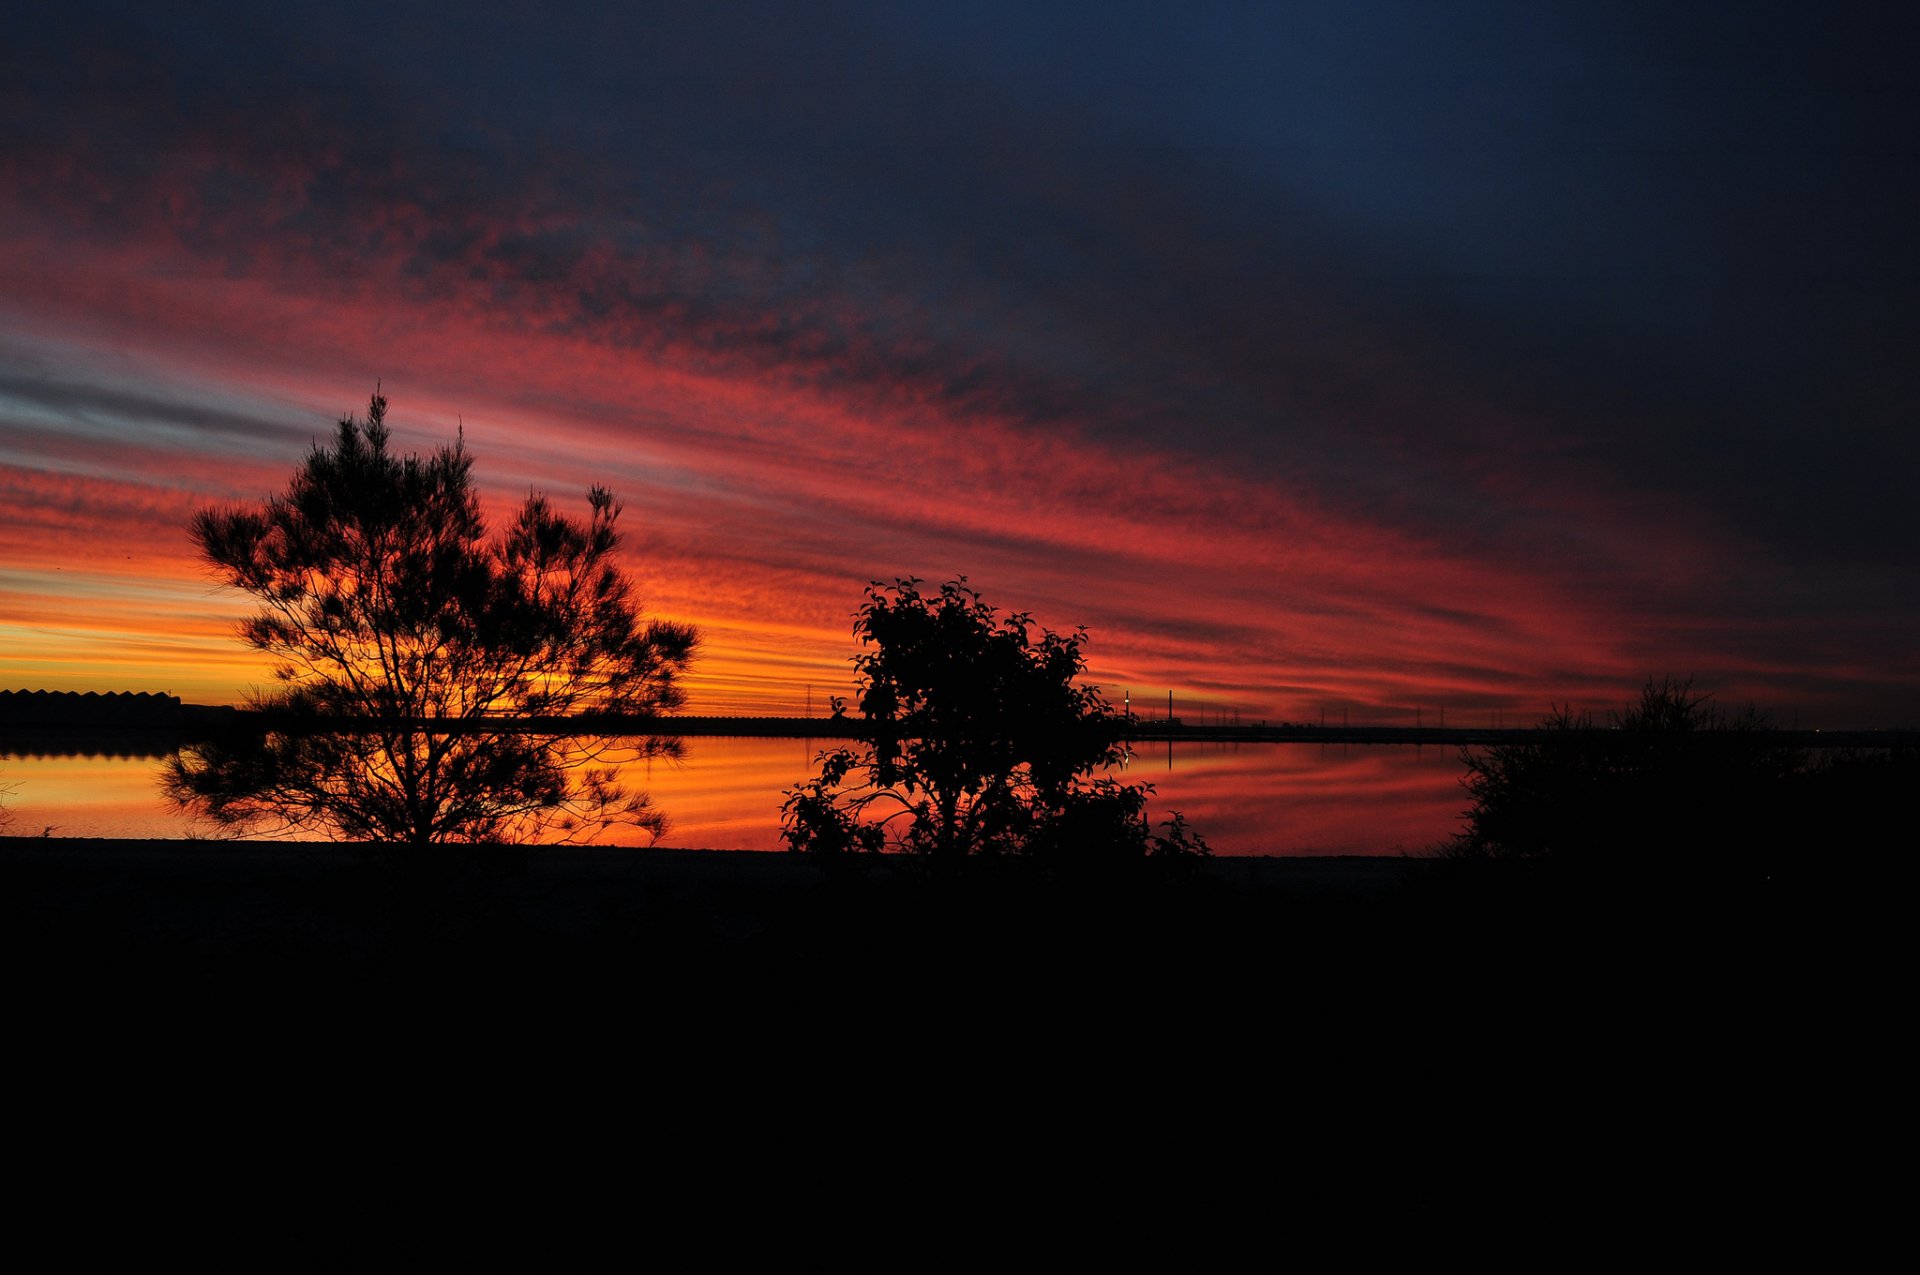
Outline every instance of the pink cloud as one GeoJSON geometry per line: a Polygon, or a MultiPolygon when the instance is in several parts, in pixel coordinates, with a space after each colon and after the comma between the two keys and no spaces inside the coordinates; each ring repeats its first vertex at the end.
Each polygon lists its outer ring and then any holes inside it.
{"type": "MultiPolygon", "coordinates": [[[[869,577],[970,575],[989,598],[1056,627],[1091,626],[1093,675],[1110,686],[1166,687],[1261,718],[1308,718],[1330,704],[1382,720],[1422,705],[1537,712],[1567,696],[1616,698],[1649,673],[1717,661],[1757,692],[1789,683],[1790,667],[1725,657],[1730,626],[1708,616],[1688,635],[1660,617],[1736,558],[1740,547],[1700,519],[1595,485],[1543,485],[1540,457],[1460,461],[1462,507],[1489,500],[1513,534],[1460,534],[1330,486],[1323,467],[1293,478],[1219,450],[1184,446],[1177,417],[1144,434],[1113,400],[1041,367],[927,327],[921,305],[901,292],[865,295],[843,277],[810,291],[737,244],[667,236],[622,209],[546,198],[568,179],[536,168],[523,191],[500,193],[456,162],[366,167],[328,139],[295,152],[224,153],[211,138],[158,155],[146,178],[16,154],[6,175],[37,179],[41,203],[11,202],[0,225],[0,284],[7,308],[92,354],[128,344],[172,376],[285,407],[292,438],[362,404],[374,377],[384,378],[404,445],[433,446],[462,419],[491,505],[502,510],[536,484],[566,504],[591,482],[607,482],[626,500],[629,559],[652,609],[704,625],[713,636],[695,683],[697,708],[789,710],[806,686],[845,678],[849,613],[869,577]]],[[[16,463],[0,469],[9,566],[48,577],[68,565],[175,585],[199,578],[183,528],[193,507],[275,491],[298,460],[142,432],[137,421],[110,448],[52,427],[9,427],[16,463]]],[[[1430,352],[1362,343],[1332,352],[1347,370],[1425,367],[1430,352]]],[[[1434,449],[1381,423],[1378,403],[1351,405],[1407,464],[1429,464],[1434,449]]],[[[1204,352],[1188,335],[1168,334],[1177,362],[1198,367],[1204,352]]],[[[1522,424],[1489,420],[1485,440],[1525,438],[1522,424]]]]}

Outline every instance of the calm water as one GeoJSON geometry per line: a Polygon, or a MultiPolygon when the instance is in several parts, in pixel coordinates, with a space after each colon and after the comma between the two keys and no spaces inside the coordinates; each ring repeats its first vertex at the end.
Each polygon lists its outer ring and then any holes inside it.
{"type": "MultiPolygon", "coordinates": [[[[1149,809],[1156,824],[1177,808],[1220,854],[1393,854],[1424,849],[1453,833],[1466,802],[1458,781],[1463,770],[1452,748],[1393,746],[1328,747],[1298,744],[1146,745],[1118,778],[1155,786],[1149,809]]],[[[650,793],[672,822],[662,845],[722,849],[779,850],[778,813],[782,790],[810,776],[821,742],[786,739],[690,738],[684,762],[636,767],[633,782],[650,793]]],[[[8,833],[33,836],[50,826],[54,836],[165,837],[218,834],[167,810],[157,792],[160,758],[0,755],[0,783],[14,789],[0,800],[14,816],[8,833]]]]}

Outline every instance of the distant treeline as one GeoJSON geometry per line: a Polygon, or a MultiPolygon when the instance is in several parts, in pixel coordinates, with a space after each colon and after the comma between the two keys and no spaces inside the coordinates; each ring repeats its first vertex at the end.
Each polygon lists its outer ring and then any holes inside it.
{"type": "MultiPolygon", "coordinates": [[[[176,696],[155,693],[0,691],[0,733],[41,735],[73,731],[167,731],[191,737],[200,733],[273,729],[345,731],[391,728],[392,722],[292,719],[250,709],[184,703],[176,696]]],[[[1235,725],[1190,723],[1183,720],[1134,716],[1123,721],[1121,735],[1136,741],[1160,741],[1481,746],[1520,742],[1537,736],[1537,728],[1321,726],[1292,723],[1235,725]]],[[[422,720],[413,726],[450,732],[510,730],[559,734],[571,733],[860,739],[869,736],[870,726],[862,717],[690,716],[629,717],[598,715],[554,718],[487,719],[458,723],[422,720]]],[[[1846,731],[1774,730],[1768,734],[1782,744],[1808,748],[1910,747],[1920,742],[1920,731],[1846,731]]]]}

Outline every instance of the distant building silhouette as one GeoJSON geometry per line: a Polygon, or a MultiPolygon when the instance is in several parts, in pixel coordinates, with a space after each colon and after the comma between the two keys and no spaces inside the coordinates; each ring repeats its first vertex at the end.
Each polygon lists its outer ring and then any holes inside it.
{"type": "Polygon", "coordinates": [[[176,696],[149,692],[86,693],[18,690],[0,692],[0,729],[63,729],[81,727],[141,727],[172,728],[180,725],[184,716],[182,701],[176,696]]]}

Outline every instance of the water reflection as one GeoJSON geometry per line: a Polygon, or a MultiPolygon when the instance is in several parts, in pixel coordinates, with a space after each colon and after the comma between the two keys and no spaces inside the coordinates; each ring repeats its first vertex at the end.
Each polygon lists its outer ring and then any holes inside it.
{"type": "Polygon", "coordinates": [[[152,757],[9,754],[0,759],[0,780],[15,790],[5,798],[5,809],[12,817],[5,830],[9,835],[40,835],[44,830],[55,836],[92,837],[186,837],[191,831],[189,821],[166,810],[157,784],[164,758],[152,757]]]}
{"type": "Polygon", "coordinates": [[[1465,800],[1459,784],[1462,768],[1453,749],[1411,746],[1327,746],[1304,744],[1181,744],[1169,756],[1157,748],[1147,757],[1138,757],[1123,778],[1155,785],[1150,806],[1156,821],[1177,808],[1220,854],[1394,854],[1428,849],[1456,831],[1465,800]]]}
{"type": "MultiPolygon", "coordinates": [[[[1155,786],[1149,812],[1156,823],[1178,808],[1219,854],[1390,854],[1427,848],[1454,832],[1464,803],[1458,759],[1451,748],[1388,746],[1327,747],[1304,744],[1147,745],[1116,778],[1155,786]]],[[[714,849],[779,850],[778,817],[781,790],[812,775],[816,755],[832,741],[743,738],[688,738],[683,762],[636,763],[627,780],[650,793],[672,822],[661,844],[714,849]]],[[[5,807],[14,814],[11,834],[98,837],[179,837],[217,833],[167,809],[158,792],[160,758],[9,755],[0,760],[0,781],[16,786],[5,807]]]]}

